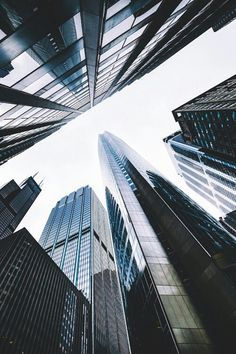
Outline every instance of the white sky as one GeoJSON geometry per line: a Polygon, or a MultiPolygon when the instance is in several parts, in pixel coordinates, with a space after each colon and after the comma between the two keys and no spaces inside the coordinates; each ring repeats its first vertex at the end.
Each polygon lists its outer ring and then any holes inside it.
{"type": "Polygon", "coordinates": [[[106,130],[118,136],[143,156],[181,189],[198,202],[215,216],[219,215],[216,209],[187,187],[181,178],[177,174],[171,162],[162,139],[180,128],[175,122],[171,111],[175,108],[215,85],[235,74],[236,50],[235,42],[236,30],[236,20],[216,33],[210,30],[183,49],[155,70],[79,117],[57,132],[11,160],[1,167],[1,176],[0,185],[14,178],[18,183],[39,170],[38,182],[44,178],[43,190],[19,226],[26,227],[31,233],[38,240],[52,208],[60,198],[81,186],[89,184],[95,191],[104,203],[104,187],[100,172],[97,150],[97,139],[99,134],[106,130]]]}

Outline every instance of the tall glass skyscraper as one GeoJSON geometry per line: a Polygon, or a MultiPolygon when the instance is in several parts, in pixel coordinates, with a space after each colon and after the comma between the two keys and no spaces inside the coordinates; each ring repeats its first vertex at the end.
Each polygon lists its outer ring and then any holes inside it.
{"type": "Polygon", "coordinates": [[[0,189],[0,239],[4,238],[14,232],[14,231],[21,221],[41,191],[40,187],[33,178],[34,177],[29,177],[19,185],[13,180],[12,180],[2,187],[0,189]]]}
{"type": "Polygon", "coordinates": [[[111,236],[106,211],[90,187],[86,186],[81,188],[58,201],[52,211],[46,224],[39,242],[44,249],[88,300],[90,304],[90,310],[87,314],[87,322],[91,333],[87,339],[89,342],[92,337],[92,353],[97,354],[129,354],[130,350],[124,313],[111,240],[111,236]]]}
{"type": "Polygon", "coordinates": [[[173,111],[173,115],[180,126],[182,132],[177,132],[164,139],[171,158],[178,172],[184,179],[188,186],[219,208],[220,211],[226,214],[236,210],[236,102],[236,76],[233,76],[178,108],[173,111]]]}
{"type": "Polygon", "coordinates": [[[236,209],[236,162],[231,159],[226,159],[207,150],[207,152],[193,144],[184,140],[183,134],[181,132],[177,132],[164,139],[169,154],[178,174],[182,176],[188,186],[208,201],[218,208],[221,213],[226,214],[236,209]]]}
{"type": "Polygon", "coordinates": [[[99,140],[99,152],[106,188],[107,205],[119,274],[132,347],[135,353],[156,353],[157,348],[163,353],[214,353],[218,351],[230,353],[235,334],[236,322],[233,314],[236,309],[236,288],[235,284],[236,242],[221,226],[218,222],[158,173],[152,166],[121,140],[109,133],[104,133],[99,140]]]}
{"type": "Polygon", "coordinates": [[[89,352],[84,350],[85,345],[87,346],[85,333],[86,329],[85,313],[89,305],[88,301],[56,265],[44,251],[26,229],[21,230],[0,240],[0,354],[18,354],[22,353],[41,354],[85,354],[89,352]]]}
{"type": "Polygon", "coordinates": [[[140,0],[136,1],[132,0],[60,0],[60,5],[55,1],[2,0],[0,6],[0,153],[0,163],[4,163],[10,158],[23,151],[54,132],[69,121],[158,66],[194,39],[213,26],[221,26],[234,17],[231,13],[235,7],[235,0],[140,0]]]}

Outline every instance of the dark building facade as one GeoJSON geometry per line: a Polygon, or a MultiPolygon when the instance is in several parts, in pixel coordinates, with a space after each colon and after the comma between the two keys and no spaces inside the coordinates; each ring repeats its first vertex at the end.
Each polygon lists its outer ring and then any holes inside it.
{"type": "Polygon", "coordinates": [[[99,140],[99,153],[106,186],[107,205],[115,250],[131,343],[131,347],[135,353],[156,353],[156,347],[163,353],[230,353],[236,326],[233,314],[236,308],[235,263],[236,240],[220,226],[221,225],[182,192],[169,182],[125,143],[110,133],[104,133],[99,140]]]}
{"type": "Polygon", "coordinates": [[[181,132],[177,132],[164,139],[170,157],[179,175],[181,175],[189,187],[219,209],[222,214],[227,214],[236,209],[236,162],[232,160],[226,159],[218,156],[210,151],[205,152],[204,149],[198,147],[188,142],[186,142],[181,132]]]}
{"type": "Polygon", "coordinates": [[[91,305],[91,313],[88,320],[92,335],[92,353],[97,354],[130,354],[128,337],[121,296],[114,257],[110,231],[106,212],[100,201],[90,187],[86,186],[79,189],[75,192],[71,193],[60,200],[53,209],[46,224],[39,242],[54,261],[83,294],[91,305]]]}
{"type": "Polygon", "coordinates": [[[232,4],[228,4],[228,9],[226,8],[225,7],[224,11],[221,16],[217,19],[212,28],[213,28],[214,31],[217,31],[225,26],[234,20],[236,16],[236,4],[230,3],[232,4]]]}
{"type": "Polygon", "coordinates": [[[21,230],[5,238],[0,240],[0,338],[0,350],[1,354],[17,354],[21,353],[48,354],[58,354],[62,353],[73,354],[84,354],[88,353],[87,348],[86,338],[89,338],[86,322],[84,317],[90,306],[87,300],[69,280],[44,251],[26,229],[21,230]]]}
{"type": "Polygon", "coordinates": [[[234,162],[236,158],[236,108],[236,76],[233,76],[197,97],[174,110],[173,113],[175,120],[179,123],[184,139],[187,143],[189,142],[210,152],[214,153],[218,156],[226,159],[231,158],[234,162]]]}
{"type": "Polygon", "coordinates": [[[220,221],[223,226],[236,237],[236,210],[233,211],[227,214],[223,217],[220,218],[220,221]]]}
{"type": "Polygon", "coordinates": [[[23,151],[54,132],[71,120],[156,67],[204,32],[227,17],[234,4],[234,0],[214,0],[210,2],[206,0],[169,0],[165,1],[151,0],[111,0],[107,1],[101,0],[61,0],[59,7],[57,1],[2,0],[0,6],[0,103],[0,163],[4,163],[10,158],[23,151]]]}
{"type": "Polygon", "coordinates": [[[12,180],[0,189],[0,239],[4,238],[14,232],[16,228],[19,224],[41,191],[40,186],[36,182],[33,177],[29,177],[23,182],[19,185],[13,180],[12,180]]]}

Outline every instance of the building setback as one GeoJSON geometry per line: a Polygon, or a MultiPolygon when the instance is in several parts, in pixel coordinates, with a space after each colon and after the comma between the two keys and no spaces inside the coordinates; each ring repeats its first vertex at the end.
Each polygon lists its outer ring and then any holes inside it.
{"type": "Polygon", "coordinates": [[[99,140],[99,152],[106,188],[107,203],[115,253],[117,261],[132,349],[136,353],[156,353],[156,347],[163,353],[231,353],[234,340],[236,323],[233,314],[236,308],[235,263],[236,259],[236,241],[221,225],[182,192],[160,175],[152,166],[121,140],[109,133],[104,133],[99,140]]]}
{"type": "Polygon", "coordinates": [[[0,334],[0,350],[1,354],[17,354],[21,353],[48,354],[88,354],[87,348],[88,344],[84,341],[89,337],[87,325],[85,319],[85,314],[89,309],[90,305],[86,299],[70,281],[38,244],[26,229],[21,230],[5,238],[0,240],[0,334]]]}
{"type": "Polygon", "coordinates": [[[222,214],[227,214],[236,209],[236,162],[231,159],[226,159],[211,152],[212,151],[207,152],[189,142],[185,142],[182,132],[177,132],[164,139],[169,154],[178,174],[182,176],[188,186],[216,207],[217,207],[222,214]]]}
{"type": "Polygon", "coordinates": [[[128,337],[122,302],[111,240],[111,236],[106,211],[90,187],[86,186],[79,189],[75,192],[71,193],[60,200],[53,209],[46,224],[39,242],[48,254],[82,293],[87,299],[91,306],[91,312],[87,320],[92,334],[92,353],[97,354],[130,354],[128,337]]]}
{"type": "Polygon", "coordinates": [[[169,0],[165,1],[151,0],[111,0],[107,1],[103,0],[60,0],[60,7],[56,1],[17,1],[3,0],[0,5],[1,24],[0,29],[0,164],[4,163],[10,158],[20,153],[59,129],[68,122],[158,66],[186,45],[211,27],[218,29],[232,20],[236,3],[232,0],[214,0],[210,2],[206,0],[169,0]]]}
{"type": "Polygon", "coordinates": [[[16,228],[19,224],[41,191],[40,187],[33,178],[34,177],[29,177],[19,185],[13,180],[12,180],[2,187],[0,189],[0,239],[4,238],[14,232],[16,228]]]}

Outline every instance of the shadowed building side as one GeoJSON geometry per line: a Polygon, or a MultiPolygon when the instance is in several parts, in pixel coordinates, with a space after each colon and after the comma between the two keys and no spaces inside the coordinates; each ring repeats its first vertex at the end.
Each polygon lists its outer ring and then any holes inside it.
{"type": "Polygon", "coordinates": [[[163,352],[183,353],[222,352],[223,348],[229,353],[234,339],[236,299],[235,273],[236,245],[235,239],[221,227],[219,223],[156,171],[153,167],[126,144],[112,134],[106,133],[99,138],[100,156],[105,179],[108,208],[116,257],[119,268],[119,273],[126,305],[127,320],[133,335],[133,343],[141,354],[144,350],[142,343],[148,343],[151,337],[157,345],[163,347],[163,352]],[[133,308],[134,303],[144,310],[138,317],[133,308]],[[148,316],[148,304],[150,309],[151,317],[148,316]],[[144,331],[149,322],[149,330],[144,331]]]}
{"type": "Polygon", "coordinates": [[[186,144],[191,143],[197,147],[202,148],[204,152],[208,152],[214,156],[224,159],[233,159],[235,162],[236,154],[236,100],[235,96],[236,92],[236,74],[228,79],[212,88],[188,102],[172,111],[175,119],[179,124],[182,132],[183,138],[186,144]]]}
{"type": "Polygon", "coordinates": [[[0,189],[0,239],[5,237],[13,233],[29,209],[30,208],[41,191],[40,187],[33,178],[34,177],[29,177],[19,185],[13,180],[9,182],[0,189]]]}
{"type": "Polygon", "coordinates": [[[85,317],[85,313],[91,307],[87,300],[56,265],[39,245],[26,229],[21,230],[9,236],[4,239],[0,240],[0,286],[1,290],[0,295],[0,353],[5,354],[32,353],[37,354],[58,354],[66,353],[74,354],[89,353],[89,350],[84,351],[82,348],[90,346],[85,340],[91,336],[87,333],[88,329],[85,317]]]}
{"type": "Polygon", "coordinates": [[[226,230],[230,232],[236,237],[236,210],[233,211],[227,214],[223,217],[220,218],[220,221],[222,225],[226,228],[226,230]]]}

